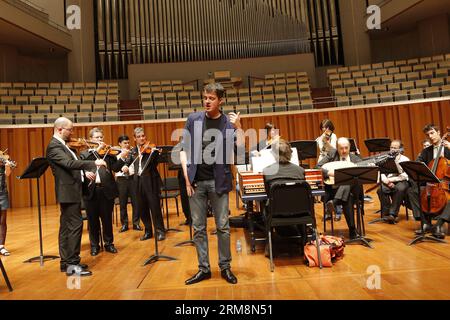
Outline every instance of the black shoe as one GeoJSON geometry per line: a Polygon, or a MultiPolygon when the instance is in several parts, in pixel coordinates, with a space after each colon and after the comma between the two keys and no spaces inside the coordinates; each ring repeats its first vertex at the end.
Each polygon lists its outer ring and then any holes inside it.
{"type": "Polygon", "coordinates": [[[153,238],[153,234],[149,232],[145,232],[144,237],[143,235],[140,239],[140,241],[145,241],[150,239],[153,238]]]}
{"type": "Polygon", "coordinates": [[[84,277],[91,276],[92,274],[92,272],[87,270],[84,270],[81,266],[77,265],[69,265],[67,266],[66,275],[69,276],[73,276],[84,277]]]}
{"type": "Polygon", "coordinates": [[[342,215],[336,215],[334,221],[338,222],[341,221],[342,217],[342,215]]]}
{"type": "Polygon", "coordinates": [[[211,272],[208,272],[206,273],[202,271],[199,271],[198,273],[189,279],[185,281],[186,286],[187,285],[190,285],[198,283],[204,280],[211,279],[211,272]]]}
{"type": "Polygon", "coordinates": [[[226,280],[228,283],[233,284],[237,284],[238,281],[234,274],[232,273],[230,269],[224,269],[226,270],[222,270],[221,274],[222,278],[226,280]]]}
{"type": "Polygon", "coordinates": [[[349,236],[350,240],[354,240],[358,238],[359,236],[356,230],[357,229],[350,229],[349,234],[349,236]]]}
{"type": "Polygon", "coordinates": [[[415,234],[418,235],[422,235],[428,233],[430,233],[432,230],[432,226],[429,224],[423,224],[423,227],[421,229],[415,230],[415,234]]]}
{"type": "Polygon", "coordinates": [[[105,251],[113,254],[119,253],[118,252],[114,245],[112,244],[110,245],[105,245],[105,251]]]}
{"type": "Polygon", "coordinates": [[[163,232],[157,232],[157,240],[160,241],[164,241],[166,238],[165,233],[163,232]]]}
{"type": "Polygon", "coordinates": [[[139,225],[133,225],[133,230],[138,231],[143,231],[142,227],[139,225]]]}
{"type": "Polygon", "coordinates": [[[99,254],[100,250],[100,248],[96,247],[91,247],[91,256],[97,256],[99,254]]]}
{"type": "Polygon", "coordinates": [[[435,238],[440,239],[445,239],[445,233],[442,225],[437,225],[432,228],[432,234],[435,238]]]}
{"type": "MultiPolygon", "coordinates": [[[[78,264],[78,266],[82,268],[82,269],[86,271],[87,269],[88,271],[88,265],[84,264],[78,264]]],[[[67,272],[67,265],[61,265],[60,268],[61,272],[67,272]]]]}
{"type": "Polygon", "coordinates": [[[119,233],[121,233],[125,232],[129,230],[128,225],[123,225],[119,231],[119,233]]]}
{"type": "Polygon", "coordinates": [[[384,220],[390,224],[395,224],[396,217],[394,215],[390,214],[386,216],[385,215],[384,220]]]}

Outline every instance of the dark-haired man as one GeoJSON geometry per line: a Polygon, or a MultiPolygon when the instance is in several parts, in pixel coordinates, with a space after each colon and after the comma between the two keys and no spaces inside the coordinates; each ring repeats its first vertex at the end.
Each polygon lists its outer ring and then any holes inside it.
{"type": "MultiPolygon", "coordinates": [[[[415,232],[420,233],[432,232],[433,236],[441,239],[445,238],[445,233],[443,229],[444,222],[450,222],[450,202],[448,202],[443,212],[438,218],[437,222],[434,227],[432,227],[430,215],[422,214],[420,207],[419,196],[417,192],[417,187],[411,187],[408,195],[410,203],[412,207],[415,218],[422,220],[422,229],[415,232]]],[[[439,127],[433,124],[430,124],[424,127],[423,131],[432,145],[424,149],[423,149],[417,160],[417,161],[425,163],[427,165],[434,159],[441,157],[448,159],[450,159],[450,142],[442,139],[439,127]],[[438,154],[441,144],[445,145],[444,146],[442,153],[438,154]]]]}
{"type": "Polygon", "coordinates": [[[203,94],[203,102],[205,111],[191,114],[187,119],[182,142],[184,150],[179,153],[186,182],[186,187],[190,200],[190,204],[194,234],[194,240],[198,254],[199,272],[185,282],[187,286],[211,278],[211,271],[209,259],[207,231],[207,219],[208,199],[211,203],[217,229],[219,260],[219,265],[222,277],[231,284],[237,284],[237,279],[231,271],[230,227],[229,222],[229,193],[232,189],[232,179],[231,168],[233,153],[229,151],[234,149],[235,145],[239,147],[243,145],[243,135],[241,131],[240,114],[230,113],[229,118],[220,111],[225,91],[222,85],[215,83],[205,86],[203,94]]]}

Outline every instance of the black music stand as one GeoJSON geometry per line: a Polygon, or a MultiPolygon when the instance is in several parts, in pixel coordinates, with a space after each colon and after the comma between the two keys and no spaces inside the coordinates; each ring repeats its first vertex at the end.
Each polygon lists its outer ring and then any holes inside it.
{"type": "Polygon", "coordinates": [[[348,139],[350,143],[350,152],[358,153],[356,152],[358,152],[358,148],[357,148],[355,139],[351,138],[348,139]]]}
{"type": "Polygon", "coordinates": [[[368,247],[373,248],[371,244],[372,240],[365,237],[364,219],[363,219],[360,201],[361,186],[365,184],[372,184],[378,182],[379,168],[377,167],[355,167],[349,168],[339,169],[335,171],[335,185],[338,186],[344,185],[357,186],[357,189],[355,198],[355,202],[357,210],[357,226],[358,236],[354,239],[350,240],[346,242],[348,244],[359,243],[368,247]]]}
{"type": "MultiPolygon", "coordinates": [[[[163,164],[164,169],[163,172],[163,176],[164,186],[168,185],[167,184],[167,167],[168,165],[171,161],[171,155],[174,148],[173,146],[161,146],[163,147],[159,147],[162,151],[159,156],[158,161],[159,164],[163,164]]],[[[168,199],[167,197],[168,191],[166,187],[164,187],[165,204],[166,220],[167,225],[166,228],[166,232],[181,232],[181,230],[174,228],[170,228],[169,220],[168,199]]]]}
{"type": "MultiPolygon", "coordinates": [[[[181,164],[175,164],[173,160],[174,158],[179,159],[179,155],[177,158],[172,155],[176,152],[175,147],[170,153],[168,165],[168,170],[171,171],[178,171],[182,168],[181,164]]],[[[194,246],[195,244],[193,240],[192,220],[192,218],[191,217],[191,222],[189,225],[190,236],[189,240],[181,242],[175,245],[175,247],[180,247],[189,245],[194,246]]]]}
{"type": "Polygon", "coordinates": [[[59,259],[59,256],[45,256],[43,252],[43,247],[42,224],[42,218],[40,196],[40,177],[45,173],[49,166],[49,161],[45,158],[34,158],[22,175],[17,177],[19,180],[32,179],[36,179],[37,185],[37,191],[38,211],[39,233],[40,252],[40,256],[34,257],[23,262],[26,263],[32,263],[40,260],[40,266],[43,266],[45,260],[52,260],[59,259]]]}
{"type": "MultiPolygon", "coordinates": [[[[384,175],[393,174],[398,174],[399,172],[396,163],[395,164],[395,159],[389,159],[385,162],[379,163],[378,166],[380,169],[380,174],[386,174],[384,175]]],[[[381,210],[378,210],[377,213],[379,212],[381,213],[381,217],[369,222],[368,224],[376,224],[374,223],[382,222],[386,223],[388,222],[386,218],[382,216],[382,214],[381,210]]]]}
{"type": "Polygon", "coordinates": [[[390,151],[391,139],[389,138],[374,138],[376,139],[371,139],[365,140],[365,144],[369,152],[372,153],[383,152],[390,151]]]}
{"type": "Polygon", "coordinates": [[[7,275],[6,270],[4,267],[4,266],[1,259],[0,260],[0,269],[2,273],[4,278],[9,291],[12,292],[13,290],[12,286],[7,275]]]}
{"type": "MultiPolygon", "coordinates": [[[[424,163],[420,162],[410,161],[406,161],[399,164],[408,175],[410,179],[416,181],[417,185],[417,189],[419,200],[420,202],[420,189],[421,183],[438,183],[441,181],[433,173],[424,163]]],[[[426,235],[424,232],[409,243],[410,246],[419,242],[429,240],[435,242],[444,243],[448,243],[444,240],[440,239],[433,236],[426,235]]],[[[419,205],[422,218],[424,213],[420,204],[419,205]]],[[[423,220],[421,223],[421,229],[423,232],[423,220]]]]}
{"type": "Polygon", "coordinates": [[[300,164],[301,168],[303,165],[303,160],[312,159],[317,159],[318,156],[317,143],[316,141],[293,141],[295,142],[290,142],[291,147],[297,149],[298,157],[300,164]]]}

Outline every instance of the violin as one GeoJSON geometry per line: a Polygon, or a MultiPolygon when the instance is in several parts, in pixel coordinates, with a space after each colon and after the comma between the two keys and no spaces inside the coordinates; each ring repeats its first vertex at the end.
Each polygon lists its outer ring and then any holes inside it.
{"type": "Polygon", "coordinates": [[[421,193],[421,206],[422,210],[430,215],[438,215],[442,213],[446,206],[448,201],[450,201],[450,192],[449,188],[450,184],[450,160],[448,160],[444,157],[440,156],[444,148],[444,141],[449,141],[450,137],[450,127],[447,127],[447,132],[442,139],[441,145],[438,151],[438,157],[430,162],[428,166],[433,173],[440,179],[441,183],[428,183],[425,188],[421,193]]]}
{"type": "Polygon", "coordinates": [[[102,148],[103,149],[97,150],[97,153],[101,156],[109,155],[113,156],[117,156],[122,153],[122,149],[119,147],[114,146],[114,147],[107,145],[102,148]]]}
{"type": "Polygon", "coordinates": [[[71,148],[77,149],[81,149],[85,148],[90,149],[98,148],[99,145],[101,145],[97,142],[93,141],[89,141],[83,138],[71,138],[70,141],[67,142],[67,145],[71,148]]]}
{"type": "Polygon", "coordinates": [[[4,165],[8,164],[11,169],[15,169],[17,167],[17,163],[14,161],[10,160],[10,156],[5,152],[7,151],[0,151],[0,163],[4,165]]]}
{"type": "Polygon", "coordinates": [[[147,143],[147,144],[140,147],[139,148],[139,154],[150,154],[156,151],[162,152],[162,150],[161,149],[157,149],[156,145],[154,144],[147,143]]]}

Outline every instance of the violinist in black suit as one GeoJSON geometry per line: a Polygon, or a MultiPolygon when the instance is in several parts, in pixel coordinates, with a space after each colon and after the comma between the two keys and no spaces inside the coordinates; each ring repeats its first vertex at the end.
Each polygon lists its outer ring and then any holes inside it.
{"type": "MultiPolygon", "coordinates": [[[[342,205],[349,230],[350,239],[354,239],[358,236],[357,233],[355,223],[353,208],[354,201],[356,196],[361,196],[361,188],[354,186],[340,186],[336,188],[332,186],[326,186],[325,189],[326,193],[325,198],[327,215],[332,215],[337,205],[342,205]]],[[[326,163],[340,161],[349,161],[347,162],[357,163],[361,161],[360,157],[351,153],[350,150],[351,145],[349,140],[346,138],[340,138],[337,142],[337,150],[332,150],[318,163],[318,167],[322,168],[326,163]]],[[[324,176],[334,176],[334,172],[324,170],[324,176]]]]}
{"type": "MultiPolygon", "coordinates": [[[[100,233],[100,220],[102,225],[104,246],[106,252],[116,254],[117,250],[114,245],[112,218],[115,198],[119,195],[118,189],[112,172],[119,172],[125,164],[126,158],[128,155],[128,150],[122,150],[121,155],[122,159],[118,159],[113,154],[101,155],[101,149],[107,150],[103,141],[103,132],[100,128],[95,128],[90,131],[89,136],[90,140],[99,144],[98,148],[94,150],[88,150],[81,153],[81,159],[88,160],[102,159],[106,162],[107,167],[101,167],[97,168],[91,181],[86,178],[83,186],[84,198],[89,224],[89,235],[91,247],[91,256],[98,256],[100,249],[99,241],[100,233]]],[[[86,173],[88,177],[93,173],[86,173]]]]}
{"type": "Polygon", "coordinates": [[[83,222],[81,211],[82,189],[82,182],[85,178],[81,170],[91,171],[95,171],[97,166],[107,166],[103,160],[89,161],[81,161],[77,156],[75,152],[69,148],[68,143],[71,138],[73,130],[73,124],[68,118],[60,118],[56,120],[54,127],[54,135],[47,148],[46,155],[51,167],[55,180],[55,185],[56,197],[59,204],[61,213],[59,235],[59,251],[61,259],[60,266],[62,272],[66,272],[69,276],[75,273],[80,276],[89,276],[93,274],[88,270],[88,266],[80,263],[80,252],[83,222]]]}
{"type": "MultiPolygon", "coordinates": [[[[446,207],[443,212],[438,218],[438,220],[434,227],[432,227],[431,220],[429,215],[421,215],[419,196],[417,192],[417,187],[413,186],[409,190],[408,197],[413,210],[414,216],[422,221],[422,230],[415,231],[417,233],[428,232],[432,232],[433,236],[441,239],[445,238],[445,233],[443,229],[443,224],[446,222],[450,222],[450,203],[448,202],[446,207]]],[[[448,159],[450,159],[450,142],[441,138],[441,133],[439,127],[430,123],[422,130],[431,143],[431,146],[423,149],[417,160],[417,161],[425,163],[427,165],[434,159],[441,157],[448,159]],[[442,154],[438,154],[441,144],[444,146],[442,154]]]]}
{"type": "Polygon", "coordinates": [[[149,148],[150,144],[148,141],[143,128],[135,128],[134,135],[137,147],[132,150],[133,155],[135,159],[134,164],[134,179],[137,192],[137,203],[140,211],[141,219],[145,227],[145,235],[141,237],[141,241],[145,241],[153,237],[152,226],[152,221],[158,241],[165,240],[165,229],[160,205],[162,180],[157,167],[158,165],[159,151],[154,149],[149,148]]]}

